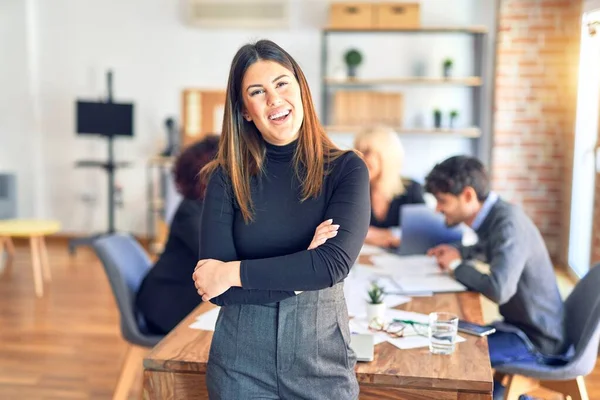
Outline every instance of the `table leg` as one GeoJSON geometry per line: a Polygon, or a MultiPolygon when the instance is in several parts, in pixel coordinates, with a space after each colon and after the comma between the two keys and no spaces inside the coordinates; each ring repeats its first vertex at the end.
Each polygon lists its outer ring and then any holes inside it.
{"type": "Polygon", "coordinates": [[[39,247],[38,242],[38,238],[34,236],[30,236],[30,244],[32,260],[33,272],[34,283],[36,295],[39,297],[43,296],[42,268],[41,264],[39,247]]]}
{"type": "Polygon", "coordinates": [[[38,239],[39,251],[40,249],[42,267],[44,280],[47,282],[50,282],[52,278],[51,275],[51,271],[49,263],[49,259],[46,245],[45,244],[45,240],[44,236],[39,236],[38,239]]]}
{"type": "Polygon", "coordinates": [[[6,245],[5,244],[5,239],[4,237],[0,237],[0,273],[3,273],[6,266],[5,265],[5,248],[8,246],[6,245]]]}
{"type": "Polygon", "coordinates": [[[10,255],[11,258],[14,257],[15,253],[15,248],[11,238],[12,237],[5,237],[4,239],[5,245],[9,255],[10,255]]]}

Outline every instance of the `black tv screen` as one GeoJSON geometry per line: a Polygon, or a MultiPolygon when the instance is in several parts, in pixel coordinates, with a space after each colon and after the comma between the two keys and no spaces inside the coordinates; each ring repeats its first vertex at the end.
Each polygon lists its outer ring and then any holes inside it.
{"type": "Polygon", "coordinates": [[[119,103],[109,103],[82,101],[78,100],[76,104],[76,128],[78,134],[84,134],[114,136],[133,136],[134,131],[133,124],[133,104],[119,103]]]}

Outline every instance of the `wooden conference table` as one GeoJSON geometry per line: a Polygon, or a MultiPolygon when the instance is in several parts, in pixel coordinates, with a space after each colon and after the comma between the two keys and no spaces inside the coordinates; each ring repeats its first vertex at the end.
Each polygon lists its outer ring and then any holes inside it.
{"type": "MultiPolygon", "coordinates": [[[[492,373],[488,352],[487,339],[461,334],[467,341],[457,344],[455,352],[449,356],[430,354],[428,348],[402,350],[385,341],[375,347],[375,360],[367,363],[358,362],[356,368],[357,377],[360,385],[360,399],[459,400],[491,400],[493,383],[492,373]]],[[[205,383],[205,377],[212,332],[188,328],[197,316],[215,307],[210,302],[199,306],[153,349],[144,360],[144,399],[190,399],[208,399],[205,383]]],[[[447,311],[452,312],[467,320],[477,323],[483,323],[479,294],[470,292],[437,294],[430,297],[414,297],[411,301],[395,308],[422,313],[437,311],[447,311]]]]}

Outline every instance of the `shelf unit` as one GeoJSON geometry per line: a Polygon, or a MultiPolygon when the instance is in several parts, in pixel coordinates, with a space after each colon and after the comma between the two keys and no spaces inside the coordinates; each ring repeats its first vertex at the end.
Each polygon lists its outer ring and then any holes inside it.
{"type": "Polygon", "coordinates": [[[342,79],[330,77],[324,77],[324,82],[330,86],[363,86],[386,85],[446,85],[469,86],[481,86],[482,82],[480,77],[451,77],[447,78],[443,77],[405,77],[383,78],[348,78],[342,79]]]}
{"type": "Polygon", "coordinates": [[[456,33],[479,34],[486,34],[488,31],[487,27],[482,25],[476,25],[474,26],[423,26],[416,28],[381,29],[348,29],[328,28],[324,29],[324,33],[404,33],[456,33]]]}
{"type": "MultiPolygon", "coordinates": [[[[391,128],[401,135],[421,135],[452,136],[457,136],[471,138],[477,138],[481,137],[481,131],[478,127],[466,128],[458,128],[454,129],[446,128],[412,128],[396,127],[392,126],[391,128]]],[[[354,133],[358,128],[351,126],[325,125],[326,131],[330,133],[354,133]]]]}
{"type": "Polygon", "coordinates": [[[370,29],[341,29],[327,28],[322,31],[321,40],[321,118],[324,126],[329,133],[354,133],[358,127],[335,126],[331,124],[332,93],[341,90],[353,90],[357,88],[368,88],[373,91],[382,86],[422,86],[424,91],[430,87],[445,86],[461,86],[470,88],[472,113],[471,127],[453,129],[449,128],[413,128],[397,127],[396,131],[402,135],[417,135],[463,137],[472,139],[472,147],[473,155],[477,156],[486,162],[489,151],[488,146],[480,138],[487,137],[491,134],[484,127],[484,110],[482,106],[485,91],[489,84],[485,72],[485,44],[488,31],[485,26],[452,27],[448,26],[424,26],[419,28],[396,29],[392,30],[370,29]],[[431,33],[469,35],[473,37],[474,64],[473,68],[474,76],[460,77],[409,77],[359,78],[338,78],[327,76],[329,45],[329,38],[334,35],[355,34],[366,34],[370,35],[387,34],[400,34],[411,35],[431,33]]]}
{"type": "Polygon", "coordinates": [[[165,199],[166,189],[166,185],[165,181],[170,174],[176,157],[164,156],[154,156],[148,159],[146,167],[147,183],[147,236],[150,241],[150,253],[154,255],[160,254],[164,247],[168,235],[169,227],[166,221],[165,199]]]}

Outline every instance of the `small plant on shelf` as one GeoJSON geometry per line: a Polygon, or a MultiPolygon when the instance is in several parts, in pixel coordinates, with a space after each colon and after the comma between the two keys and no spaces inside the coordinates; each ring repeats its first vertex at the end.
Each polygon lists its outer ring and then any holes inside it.
{"type": "Polygon", "coordinates": [[[434,127],[438,129],[441,128],[442,113],[441,110],[437,109],[434,109],[433,115],[434,119],[434,127]]]}
{"type": "Polygon", "coordinates": [[[344,59],[348,69],[348,77],[352,78],[356,77],[356,73],[357,67],[361,64],[363,59],[362,55],[359,51],[355,49],[351,49],[345,53],[344,59]]]}
{"type": "Polygon", "coordinates": [[[457,110],[452,110],[449,115],[449,127],[451,128],[455,128],[455,127],[454,123],[457,118],[459,114],[457,110]]]}
{"type": "Polygon", "coordinates": [[[443,76],[447,78],[448,78],[452,75],[453,61],[451,58],[446,58],[443,63],[443,76]]]}

